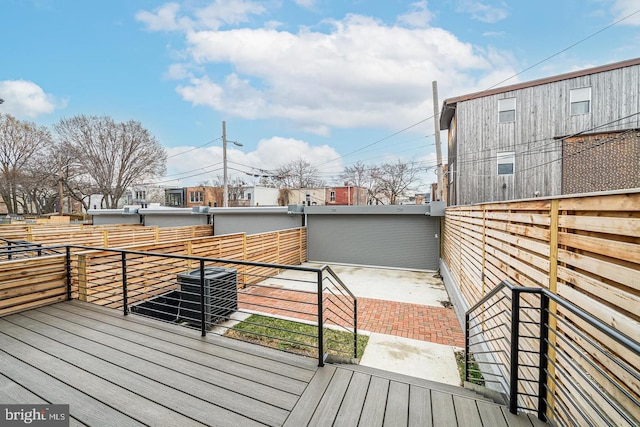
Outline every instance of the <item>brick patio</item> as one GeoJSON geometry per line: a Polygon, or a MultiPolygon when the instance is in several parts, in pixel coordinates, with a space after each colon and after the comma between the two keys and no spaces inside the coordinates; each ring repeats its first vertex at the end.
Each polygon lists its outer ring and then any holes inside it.
{"type": "MultiPolygon", "coordinates": [[[[442,344],[460,347],[464,347],[464,334],[452,308],[437,307],[365,298],[359,297],[358,302],[358,329],[373,332],[442,344]]],[[[239,303],[241,308],[288,317],[298,318],[311,321],[316,320],[315,307],[317,302],[315,294],[268,287],[251,286],[242,290],[239,296],[239,303]],[[276,306],[277,308],[265,307],[265,305],[276,306]]]]}

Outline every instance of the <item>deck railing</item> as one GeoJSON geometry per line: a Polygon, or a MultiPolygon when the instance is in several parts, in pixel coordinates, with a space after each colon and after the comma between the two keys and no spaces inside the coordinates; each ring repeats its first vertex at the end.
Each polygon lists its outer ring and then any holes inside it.
{"type": "Polygon", "coordinates": [[[327,265],[319,268],[157,253],[141,251],[74,246],[69,246],[70,271],[69,292],[72,298],[122,310],[125,315],[133,314],[153,317],[160,320],[198,329],[203,336],[211,332],[229,335],[259,343],[266,341],[277,344],[279,349],[296,353],[315,354],[321,367],[329,353],[344,355],[344,342],[339,348],[334,339],[327,338],[326,328],[349,331],[348,337],[340,340],[349,342],[349,357],[357,357],[356,298],[327,265]],[[250,328],[240,327],[239,322],[250,328]]]}
{"type": "Polygon", "coordinates": [[[47,255],[64,253],[58,250],[45,247],[41,244],[20,240],[13,240],[0,237],[0,260],[11,260],[28,258],[47,255]]]}
{"type": "Polygon", "coordinates": [[[545,289],[514,286],[507,281],[503,281],[465,313],[466,341],[465,381],[478,383],[475,373],[481,373],[487,386],[504,392],[508,398],[509,409],[513,414],[520,410],[537,412],[538,418],[553,425],[584,425],[631,426],[640,425],[640,399],[638,395],[640,380],[640,343],[608,325],[576,305],[545,289]],[[606,337],[606,347],[590,337],[595,330],[606,337]],[[587,347],[588,351],[582,351],[575,342],[587,347]]]}
{"type": "Polygon", "coordinates": [[[318,283],[318,295],[323,297],[318,299],[319,310],[323,315],[319,320],[323,325],[323,336],[321,340],[323,347],[338,356],[350,358],[358,358],[357,323],[357,299],[354,295],[331,268],[325,265],[321,268],[322,272],[321,280],[318,283]],[[324,332],[330,326],[336,327],[337,329],[345,332],[348,338],[330,337],[324,332]],[[347,346],[345,340],[353,343],[353,351],[346,351],[347,346]]]}

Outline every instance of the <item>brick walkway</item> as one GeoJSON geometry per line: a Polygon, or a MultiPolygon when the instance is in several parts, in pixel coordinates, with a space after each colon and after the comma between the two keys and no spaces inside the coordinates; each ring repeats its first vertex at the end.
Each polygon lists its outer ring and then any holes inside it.
{"type": "MultiPolygon", "coordinates": [[[[365,298],[358,298],[358,329],[372,332],[398,336],[441,344],[464,347],[464,335],[452,308],[437,307],[365,298]]],[[[313,321],[317,319],[317,313],[316,309],[317,299],[316,294],[267,287],[251,286],[239,291],[239,308],[313,321]]],[[[333,295],[324,294],[325,299],[335,299],[333,295]]],[[[346,318],[345,314],[336,309],[337,314],[346,318]]]]}

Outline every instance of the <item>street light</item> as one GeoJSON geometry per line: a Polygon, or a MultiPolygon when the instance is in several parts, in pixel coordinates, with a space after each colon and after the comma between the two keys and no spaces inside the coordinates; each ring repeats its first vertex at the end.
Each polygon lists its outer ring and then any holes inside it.
{"type": "Polygon", "coordinates": [[[226,122],[222,120],[222,129],[223,133],[222,137],[223,141],[223,207],[228,207],[228,185],[227,162],[227,142],[232,142],[235,146],[241,147],[244,145],[236,141],[227,141],[226,136],[226,122]]]}

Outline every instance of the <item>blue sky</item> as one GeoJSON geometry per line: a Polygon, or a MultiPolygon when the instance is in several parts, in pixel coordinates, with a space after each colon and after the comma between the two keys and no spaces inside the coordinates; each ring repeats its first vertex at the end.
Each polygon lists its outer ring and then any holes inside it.
{"type": "MultiPolygon", "coordinates": [[[[1,33],[0,56],[0,111],[47,126],[76,114],[109,115],[119,120],[137,119],[156,136],[169,153],[167,185],[189,185],[221,176],[221,121],[226,120],[228,138],[244,144],[229,150],[230,168],[250,183],[247,173],[257,174],[301,157],[317,166],[327,181],[353,162],[376,163],[398,159],[415,160],[426,168],[435,164],[432,113],[431,81],[438,80],[440,100],[488,88],[640,9],[639,0],[584,0],[528,1],[460,0],[421,1],[381,0],[191,0],[169,2],[146,0],[0,0],[1,33]],[[377,143],[381,139],[417,123],[413,128],[377,143]]],[[[509,84],[640,56],[640,12],[567,51],[504,83],[509,84]]],[[[425,184],[435,178],[432,172],[425,175],[425,184]]]]}

